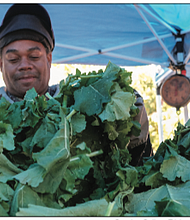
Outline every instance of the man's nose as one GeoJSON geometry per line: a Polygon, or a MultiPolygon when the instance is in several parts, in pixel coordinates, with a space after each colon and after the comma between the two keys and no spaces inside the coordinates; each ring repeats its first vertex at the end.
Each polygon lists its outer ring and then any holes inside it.
{"type": "Polygon", "coordinates": [[[31,63],[27,58],[23,57],[20,62],[19,66],[19,70],[21,71],[25,70],[23,71],[27,70],[31,70],[32,68],[32,64],[31,63]]]}

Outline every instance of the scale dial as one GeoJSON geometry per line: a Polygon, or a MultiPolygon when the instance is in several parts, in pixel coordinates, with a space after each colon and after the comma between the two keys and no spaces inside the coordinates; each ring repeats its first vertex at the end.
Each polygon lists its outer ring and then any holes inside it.
{"type": "Polygon", "coordinates": [[[163,83],[161,87],[161,95],[164,101],[169,105],[175,107],[179,109],[181,107],[186,105],[190,100],[190,81],[186,76],[179,74],[175,74],[166,79],[163,83]]]}

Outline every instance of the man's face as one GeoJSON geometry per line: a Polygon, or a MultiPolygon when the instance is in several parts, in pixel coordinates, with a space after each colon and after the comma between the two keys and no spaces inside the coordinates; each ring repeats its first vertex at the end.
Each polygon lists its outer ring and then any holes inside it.
{"type": "Polygon", "coordinates": [[[40,43],[35,41],[27,40],[19,40],[14,42],[13,42],[3,48],[2,52],[2,56],[0,60],[0,64],[1,70],[3,74],[3,78],[7,89],[10,93],[18,97],[23,98],[27,90],[28,90],[34,87],[36,91],[39,95],[45,94],[47,89],[50,76],[50,70],[52,58],[52,53],[47,54],[44,46],[40,43]]]}

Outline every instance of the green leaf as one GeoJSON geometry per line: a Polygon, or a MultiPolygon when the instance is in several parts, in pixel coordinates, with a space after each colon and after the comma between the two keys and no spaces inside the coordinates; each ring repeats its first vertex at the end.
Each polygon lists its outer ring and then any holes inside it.
{"type": "Polygon", "coordinates": [[[0,183],[0,202],[3,201],[11,201],[14,194],[14,191],[8,184],[4,183],[0,183]]]}
{"type": "Polygon", "coordinates": [[[161,173],[158,171],[151,171],[146,175],[145,175],[142,181],[144,181],[146,186],[151,186],[151,188],[156,188],[161,186],[162,185],[166,182],[164,178],[163,177],[162,173],[161,173]]]}
{"type": "Polygon", "coordinates": [[[2,96],[0,100],[0,121],[4,119],[8,109],[11,105],[11,103],[9,102],[2,96]]]}
{"type": "Polygon", "coordinates": [[[24,100],[29,101],[34,100],[38,95],[38,94],[34,88],[33,86],[33,88],[27,91],[24,97],[24,100]]]}
{"type": "Polygon", "coordinates": [[[134,105],[132,105],[130,109],[130,114],[132,118],[136,116],[139,112],[140,111],[138,107],[134,105]]]}
{"type": "Polygon", "coordinates": [[[48,116],[50,115],[46,115],[46,117],[44,117],[39,128],[38,129],[34,134],[32,137],[32,140],[30,144],[29,143],[29,148],[32,149],[34,145],[36,145],[41,148],[45,148],[46,146],[53,137],[56,132],[56,129],[54,121],[50,120],[48,116]]]}
{"type": "Polygon", "coordinates": [[[91,152],[90,148],[87,147],[85,142],[83,142],[79,144],[75,147],[76,155],[84,154],[87,153],[85,154],[91,153],[91,152]]]}
{"type": "Polygon", "coordinates": [[[36,162],[47,170],[49,170],[53,164],[57,163],[58,161],[60,162],[65,160],[69,158],[70,154],[69,137],[69,126],[68,122],[65,117],[63,110],[63,109],[60,108],[60,112],[61,120],[59,124],[60,129],[58,130],[50,141],[45,148],[41,151],[33,154],[33,159],[38,161],[36,162]]]}
{"type": "Polygon", "coordinates": [[[178,151],[178,146],[174,144],[172,144],[171,140],[166,139],[164,142],[161,142],[154,156],[154,159],[161,162],[165,159],[166,160],[170,158],[170,156],[174,156],[178,155],[177,149],[178,151]]]}
{"type": "Polygon", "coordinates": [[[31,204],[45,206],[43,202],[41,200],[37,193],[30,188],[30,187],[26,185],[18,184],[18,185],[15,191],[11,205],[10,216],[16,216],[17,211],[18,213],[19,208],[24,208],[28,207],[28,204],[31,204]]]}
{"type": "Polygon", "coordinates": [[[76,114],[72,116],[70,125],[72,130],[72,134],[75,135],[77,133],[81,133],[86,127],[86,123],[85,116],[79,113],[76,114]]]}
{"type": "Polygon", "coordinates": [[[117,171],[116,175],[120,177],[123,181],[125,181],[126,184],[130,186],[135,186],[137,184],[138,180],[138,173],[136,169],[134,168],[136,167],[130,166],[126,167],[119,167],[121,168],[117,171]]]}
{"type": "Polygon", "coordinates": [[[114,66],[115,65],[108,64],[108,65],[102,77],[102,78],[86,87],[83,86],[82,88],[75,91],[74,94],[75,103],[73,107],[76,110],[80,112],[85,113],[89,116],[96,114],[98,114],[102,111],[103,105],[103,103],[105,103],[109,102],[111,98],[110,95],[110,89],[113,84],[113,80],[116,79],[116,75],[119,70],[119,68],[114,66]]]}
{"type": "Polygon", "coordinates": [[[44,204],[46,207],[56,208],[57,209],[61,209],[61,207],[59,203],[58,205],[57,198],[55,195],[56,194],[46,193],[44,194],[38,194],[41,200],[44,204]]]}
{"type": "Polygon", "coordinates": [[[134,187],[130,187],[129,185],[124,182],[126,181],[122,181],[118,179],[117,181],[116,179],[115,184],[112,180],[112,183],[108,184],[113,187],[114,187],[114,190],[113,188],[111,192],[109,188],[108,191],[105,197],[108,200],[106,201],[120,200],[122,201],[120,201],[115,204],[121,203],[123,207],[124,203],[123,205],[123,200],[121,200],[121,198],[127,196],[127,195],[132,193],[134,189],[134,187]]]}
{"type": "Polygon", "coordinates": [[[176,144],[179,146],[183,146],[184,148],[188,148],[190,144],[190,132],[188,132],[188,133],[184,135],[182,139],[176,144]]]}
{"type": "Polygon", "coordinates": [[[0,156],[0,182],[5,183],[8,181],[6,180],[12,180],[14,175],[21,172],[22,170],[18,168],[12,163],[9,161],[5,155],[1,153],[0,156]]]}
{"type": "Polygon", "coordinates": [[[46,147],[41,151],[37,153],[33,153],[33,159],[37,161],[37,163],[43,167],[47,170],[51,170],[49,169],[55,164],[60,161],[66,160],[70,156],[69,145],[69,136],[68,125],[66,121],[65,122],[65,128],[63,128],[57,131],[54,136],[50,141],[46,147]]]}
{"type": "Polygon", "coordinates": [[[33,138],[33,136],[28,136],[28,138],[25,138],[24,141],[20,142],[21,143],[17,142],[18,143],[19,143],[26,155],[30,157],[32,156],[33,146],[31,146],[31,142],[33,138]]]}
{"type": "Polygon", "coordinates": [[[141,129],[141,124],[137,121],[132,121],[130,122],[134,125],[131,127],[131,132],[134,136],[138,137],[140,135],[141,129]]]}
{"type": "Polygon", "coordinates": [[[61,191],[60,192],[60,196],[59,194],[58,199],[61,203],[61,199],[65,200],[64,201],[63,206],[64,204],[64,203],[68,201],[77,191],[75,188],[75,182],[76,176],[74,175],[73,174],[70,170],[71,169],[66,169],[64,176],[61,183],[60,183],[59,187],[61,191]]]}
{"type": "Polygon", "coordinates": [[[26,108],[22,109],[22,117],[23,117],[22,121],[20,125],[22,127],[34,127],[39,121],[41,117],[41,116],[37,114],[36,110],[36,106],[33,101],[27,101],[25,105],[25,107],[26,108]]]}
{"type": "Polygon", "coordinates": [[[33,153],[33,159],[37,161],[37,165],[38,164],[44,168],[45,168],[46,172],[43,182],[40,183],[39,186],[33,188],[38,192],[45,193],[54,193],[61,182],[62,179],[64,175],[64,173],[68,165],[70,157],[69,135],[69,130],[68,121],[67,121],[63,112],[60,108],[61,121],[59,124],[60,128],[44,149],[37,153],[33,153]]]}
{"type": "Polygon", "coordinates": [[[14,194],[14,191],[8,184],[4,183],[0,183],[0,216],[8,216],[8,213],[10,209],[10,200],[11,202],[14,194]]]}
{"type": "Polygon", "coordinates": [[[0,205],[0,215],[1,217],[5,216],[3,217],[8,217],[9,216],[5,209],[1,206],[3,205],[0,205]]]}
{"type": "Polygon", "coordinates": [[[79,156],[75,158],[77,159],[72,160],[69,164],[68,169],[70,169],[70,170],[73,174],[74,175],[78,178],[80,179],[84,179],[85,175],[87,175],[91,167],[92,169],[93,165],[93,164],[90,158],[87,156],[83,154],[79,155],[77,155],[79,156]]]}
{"type": "Polygon", "coordinates": [[[155,201],[161,201],[161,199],[166,198],[174,200],[180,203],[188,208],[190,208],[190,197],[187,196],[187,191],[189,194],[190,188],[190,181],[185,182],[187,183],[183,183],[176,186],[172,186],[167,184],[163,185],[158,188],[149,190],[145,192],[133,194],[128,197],[128,201],[125,205],[125,211],[129,213],[136,213],[143,210],[151,210],[155,208],[155,201]]]}
{"type": "Polygon", "coordinates": [[[3,148],[8,150],[11,151],[9,150],[13,150],[15,149],[14,140],[15,135],[13,134],[13,130],[11,125],[10,124],[6,124],[1,121],[0,122],[0,150],[1,152],[3,148]]]}
{"type": "Polygon", "coordinates": [[[119,142],[118,146],[122,149],[126,148],[126,147],[130,140],[130,135],[128,134],[131,134],[131,130],[133,126],[133,124],[130,119],[129,120],[123,121],[119,120],[121,121],[117,121],[117,131],[119,135],[117,139],[119,142]]]}
{"type": "Polygon", "coordinates": [[[39,184],[40,183],[43,181],[43,177],[45,176],[46,172],[46,170],[41,166],[37,164],[32,164],[27,170],[20,173],[14,176],[15,179],[19,180],[19,182],[23,184],[27,184],[33,187],[37,187],[39,184]]]}
{"type": "Polygon", "coordinates": [[[103,121],[107,120],[108,121],[123,120],[127,120],[130,116],[130,106],[134,104],[135,98],[134,94],[133,94],[129,92],[118,91],[111,96],[111,101],[108,103],[107,104],[104,111],[100,114],[99,115],[100,119],[103,121]]]}
{"type": "Polygon", "coordinates": [[[104,72],[104,76],[107,77],[107,75],[119,73],[121,69],[119,66],[109,61],[104,72]]]}
{"type": "Polygon", "coordinates": [[[39,183],[40,184],[36,187],[33,187],[33,190],[40,193],[51,193],[51,194],[55,193],[59,186],[65,174],[65,172],[68,167],[69,162],[69,158],[68,158],[64,160],[57,161],[57,163],[53,164],[49,170],[47,171],[46,172],[43,178],[43,182],[39,183]]]}
{"type": "Polygon", "coordinates": [[[109,122],[105,121],[104,132],[106,132],[108,134],[108,138],[111,140],[115,140],[118,136],[119,134],[116,130],[117,124],[114,122],[109,122]]]}
{"type": "Polygon", "coordinates": [[[165,198],[160,201],[155,201],[156,205],[155,207],[156,207],[159,216],[171,216],[169,217],[177,216],[175,217],[183,216],[185,217],[190,216],[190,208],[187,207],[183,205],[177,201],[170,199],[165,198]]]}
{"type": "Polygon", "coordinates": [[[101,164],[100,165],[99,161],[95,160],[93,165],[94,171],[93,175],[95,179],[97,185],[103,189],[104,189],[106,185],[105,184],[105,180],[102,173],[101,164]]]}
{"type": "MultiPolygon", "coordinates": [[[[62,209],[61,210],[57,209],[50,208],[34,205],[28,205],[28,208],[20,208],[20,211],[16,213],[16,216],[61,216],[68,216],[72,217],[80,216],[80,217],[84,216],[88,217],[103,216],[105,215],[105,210],[107,209],[108,205],[107,201],[104,199],[100,199],[102,200],[94,200],[80,204],[75,206],[62,209]]],[[[114,216],[114,213],[111,214],[114,216]]]]}
{"type": "Polygon", "coordinates": [[[179,155],[171,157],[167,160],[166,161],[165,159],[161,165],[160,172],[164,175],[162,176],[168,179],[168,180],[173,181],[177,178],[175,177],[181,178],[182,181],[185,182],[188,180],[190,180],[190,174],[189,169],[190,165],[190,161],[179,155]]]}
{"type": "MultiPolygon", "coordinates": [[[[21,109],[23,105],[23,101],[19,102],[15,102],[12,104],[10,106],[4,116],[4,117],[3,121],[8,124],[11,124],[13,129],[14,129],[14,131],[19,128],[23,118],[22,115],[22,109],[21,109]],[[16,114],[16,118],[15,116],[16,114]]],[[[17,133],[16,131],[15,133],[17,133]]]]}

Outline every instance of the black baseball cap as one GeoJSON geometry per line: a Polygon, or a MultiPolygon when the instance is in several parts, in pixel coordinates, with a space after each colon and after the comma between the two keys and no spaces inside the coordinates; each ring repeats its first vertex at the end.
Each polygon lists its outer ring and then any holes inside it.
{"type": "Polygon", "coordinates": [[[28,4],[16,3],[18,4],[13,4],[8,10],[5,15],[1,25],[0,28],[0,48],[2,48],[15,40],[26,39],[32,40],[39,41],[45,45],[43,46],[48,46],[51,51],[53,51],[55,44],[54,32],[53,31],[51,21],[48,13],[44,7],[42,5],[38,4],[28,4]]]}

